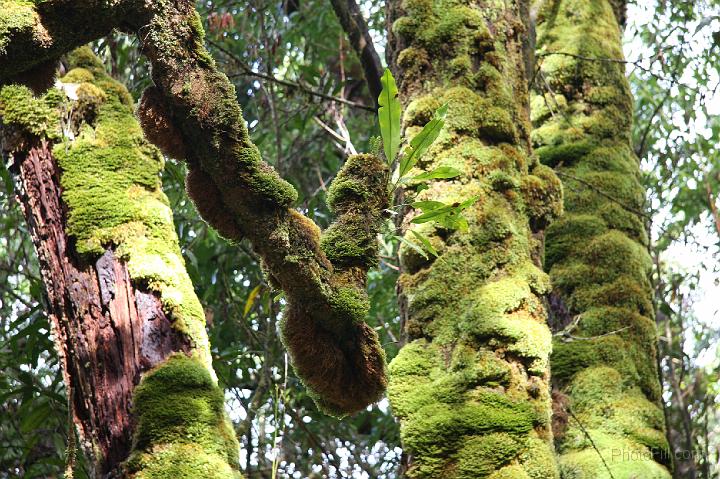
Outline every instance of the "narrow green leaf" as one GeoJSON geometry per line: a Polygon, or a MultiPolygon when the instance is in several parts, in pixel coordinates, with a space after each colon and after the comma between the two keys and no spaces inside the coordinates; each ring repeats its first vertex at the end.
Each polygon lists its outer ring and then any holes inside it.
{"type": "Polygon", "coordinates": [[[459,205],[455,208],[457,208],[459,212],[474,204],[479,198],[479,196],[475,196],[463,202],[459,205]]]}
{"type": "Polygon", "coordinates": [[[459,176],[462,172],[458,169],[446,166],[441,166],[431,171],[420,174],[412,178],[413,181],[425,181],[433,179],[446,179],[453,178],[459,176]]]}
{"type": "Polygon", "coordinates": [[[429,258],[426,252],[419,246],[411,241],[404,238],[405,237],[397,236],[393,236],[397,239],[418,253],[422,256],[427,259],[429,258]]]}
{"type": "Polygon", "coordinates": [[[441,218],[451,213],[453,209],[452,205],[445,205],[443,207],[431,210],[424,213],[412,219],[412,223],[419,224],[424,223],[435,220],[436,221],[440,221],[441,218]]]}
{"type": "Polygon", "coordinates": [[[428,200],[426,201],[421,201],[413,202],[411,205],[413,208],[422,210],[423,212],[427,212],[433,210],[446,206],[443,202],[428,200]]]}
{"type": "Polygon", "coordinates": [[[418,238],[426,250],[431,254],[436,257],[438,257],[438,253],[432,245],[427,237],[413,230],[409,231],[417,238],[418,238]]]}
{"type": "Polygon", "coordinates": [[[380,78],[383,88],[377,102],[380,106],[378,112],[378,116],[385,155],[389,163],[393,162],[399,150],[400,140],[400,126],[401,106],[398,97],[398,90],[394,79],[389,69],[385,69],[384,75],[380,78]]]}
{"type": "Polygon", "coordinates": [[[401,178],[412,168],[437,138],[444,125],[444,121],[447,111],[447,103],[436,110],[434,118],[427,123],[420,132],[410,141],[410,145],[407,150],[400,163],[399,174],[401,178]]]}

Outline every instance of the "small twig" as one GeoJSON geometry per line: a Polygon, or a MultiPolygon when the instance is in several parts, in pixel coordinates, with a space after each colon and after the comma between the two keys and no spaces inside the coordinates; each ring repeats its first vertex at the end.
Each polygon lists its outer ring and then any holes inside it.
{"type": "Polygon", "coordinates": [[[567,411],[570,415],[577,423],[584,435],[585,435],[600,458],[605,467],[609,474],[611,479],[615,479],[607,463],[589,434],[583,425],[579,420],[572,410],[567,406],[567,411]]]}
{"type": "MultiPolygon", "coordinates": [[[[329,134],[337,141],[344,144],[347,140],[328,125],[321,120],[316,116],[314,116],[313,119],[321,128],[329,134]]],[[[345,148],[340,148],[343,149],[345,148]]]]}
{"type": "Polygon", "coordinates": [[[554,336],[560,336],[569,340],[593,340],[601,338],[612,335],[617,334],[630,328],[630,325],[616,330],[606,333],[599,335],[586,337],[576,336],[572,335],[567,332],[562,332],[554,334],[554,336]]]}
{"type": "Polygon", "coordinates": [[[556,169],[555,172],[558,176],[566,177],[584,185],[585,186],[590,188],[602,196],[619,205],[628,211],[648,220],[652,220],[652,217],[646,213],[624,203],[598,188],[594,185],[584,180],[562,171],[556,169]]]}

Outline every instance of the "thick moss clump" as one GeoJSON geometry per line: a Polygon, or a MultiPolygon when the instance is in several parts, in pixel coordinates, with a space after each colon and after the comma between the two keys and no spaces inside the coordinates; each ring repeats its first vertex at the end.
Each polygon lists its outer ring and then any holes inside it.
{"type": "MultiPolygon", "coordinates": [[[[543,74],[554,93],[536,91],[532,101],[533,143],[542,162],[565,173],[565,216],[548,228],[546,238],[546,262],[554,287],[557,323],[564,324],[570,316],[578,319],[566,336],[556,342],[551,360],[554,382],[568,397],[570,407],[586,428],[616,478],[640,477],[669,478],[667,452],[656,363],[656,335],[649,278],[651,264],[647,249],[648,240],[642,215],[644,196],[638,162],[630,146],[632,100],[622,64],[576,58],[622,58],[621,37],[612,2],[584,0],[558,1],[546,1],[538,16],[538,55],[543,74]]],[[[570,418],[569,428],[557,441],[563,478],[611,477],[577,422],[570,418]]]]}
{"type": "Polygon", "coordinates": [[[5,53],[11,34],[31,29],[38,20],[38,16],[35,10],[34,2],[30,1],[16,0],[0,0],[0,55],[5,53]]]}
{"type": "Polygon", "coordinates": [[[133,452],[125,466],[130,477],[141,479],[182,478],[198,478],[237,479],[242,477],[239,472],[239,446],[232,427],[224,412],[224,395],[200,358],[176,354],[145,375],[134,393],[134,412],[137,418],[137,427],[134,439],[133,452]]]}
{"type": "MultiPolygon", "coordinates": [[[[317,324],[309,324],[304,308],[312,307],[306,299],[305,305],[290,305],[281,324],[282,339],[289,351],[295,369],[318,406],[326,413],[337,416],[343,416],[360,410],[381,397],[387,384],[385,373],[385,355],[376,333],[364,323],[371,307],[365,287],[367,270],[378,263],[377,233],[389,202],[388,182],[389,170],[385,162],[375,155],[364,154],[350,156],[328,190],[328,205],[337,217],[330,227],[319,237],[319,247],[334,266],[334,273],[331,281],[324,293],[323,304],[316,313],[323,316],[317,324]]],[[[301,217],[315,240],[317,227],[308,219],[301,217]]]]}
{"type": "Polygon", "coordinates": [[[60,135],[60,116],[56,108],[61,97],[57,91],[53,91],[41,98],[36,98],[31,90],[27,87],[15,84],[0,87],[0,114],[4,128],[14,128],[21,132],[26,132],[37,137],[45,137],[51,140],[57,140],[60,135]]]}
{"type": "Polygon", "coordinates": [[[405,202],[433,200],[450,204],[478,198],[463,214],[469,223],[466,231],[452,231],[432,222],[414,226],[411,213],[403,222],[407,240],[416,241],[410,229],[427,237],[439,255],[428,259],[404,245],[399,249],[402,272],[399,281],[405,331],[410,341],[391,363],[388,393],[394,413],[401,419],[401,438],[411,461],[406,475],[413,478],[529,477],[534,479],[558,477],[551,446],[548,371],[551,337],[542,298],[550,289],[548,276],[537,266],[541,243],[533,236],[561,212],[562,186],[552,170],[540,164],[530,151],[526,83],[521,43],[524,32],[518,4],[492,2],[470,7],[452,0],[405,0],[392,28],[404,49],[397,53],[401,98],[407,106],[403,120],[406,137],[412,138],[445,102],[449,106],[444,130],[416,167],[417,173],[444,166],[461,170],[462,176],[430,182],[429,188],[417,193],[413,184],[405,190],[405,202]]]}

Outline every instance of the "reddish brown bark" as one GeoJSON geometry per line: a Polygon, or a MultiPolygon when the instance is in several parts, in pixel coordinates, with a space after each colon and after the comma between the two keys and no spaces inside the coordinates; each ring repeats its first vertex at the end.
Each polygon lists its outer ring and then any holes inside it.
{"type": "Polygon", "coordinates": [[[65,209],[62,202],[58,168],[48,144],[41,141],[19,153],[15,152],[13,169],[19,181],[19,197],[38,256],[48,298],[48,312],[57,349],[60,354],[66,383],[71,391],[75,425],[78,429],[85,452],[94,455],[98,475],[104,475],[112,470],[129,455],[133,426],[131,411],[131,395],[142,373],[160,362],[174,351],[189,351],[190,347],[186,339],[172,328],[156,296],[131,282],[125,265],[110,249],[93,263],[88,263],[78,256],[72,242],[65,233],[65,209]]]}

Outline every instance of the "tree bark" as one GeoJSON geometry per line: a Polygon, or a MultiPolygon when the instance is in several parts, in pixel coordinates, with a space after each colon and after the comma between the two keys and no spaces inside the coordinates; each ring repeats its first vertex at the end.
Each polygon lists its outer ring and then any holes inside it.
{"type": "Polygon", "coordinates": [[[463,171],[459,178],[433,181],[426,191],[405,188],[403,203],[430,199],[454,204],[477,196],[477,202],[464,212],[469,224],[467,231],[452,231],[430,223],[411,224],[414,213],[407,214],[402,225],[408,240],[412,240],[411,230],[426,236],[439,254],[437,258],[425,258],[403,245],[400,250],[402,272],[399,282],[404,330],[409,342],[390,365],[389,397],[394,412],[401,421],[401,436],[408,461],[406,476],[416,478],[526,477],[558,478],[551,438],[548,360],[552,343],[542,296],[549,290],[549,280],[541,268],[542,229],[561,209],[561,184],[549,168],[539,165],[529,148],[529,115],[526,67],[529,39],[527,1],[485,2],[469,5],[448,1],[388,2],[391,66],[398,75],[401,99],[406,106],[403,122],[406,138],[412,138],[443,103],[449,104],[444,130],[418,166],[418,173],[447,165],[463,171]]]}
{"type": "Polygon", "coordinates": [[[648,236],[645,228],[644,197],[638,161],[631,147],[632,97],[624,72],[621,32],[617,23],[623,19],[624,2],[585,0],[545,0],[538,15],[538,66],[532,105],[533,124],[532,141],[542,162],[556,169],[565,183],[565,216],[547,229],[546,259],[553,285],[553,322],[559,330],[551,361],[554,385],[565,407],[558,407],[559,413],[569,415],[567,431],[555,431],[562,473],[581,478],[612,477],[626,479],[631,477],[668,478],[671,460],[667,445],[656,359],[656,334],[650,281],[651,261],[647,250],[648,236]]]}
{"type": "Polygon", "coordinates": [[[197,472],[196,477],[238,477],[239,448],[223,410],[222,393],[215,383],[204,325],[204,314],[185,271],[166,198],[162,194],[159,176],[163,161],[158,151],[146,142],[132,113],[132,102],[126,90],[107,76],[102,66],[87,48],[70,55],[70,70],[60,81],[61,89],[53,89],[38,99],[26,88],[15,84],[0,89],[0,131],[4,156],[10,156],[19,186],[19,198],[37,251],[47,294],[54,340],[61,359],[74,422],[95,477],[149,477],[160,468],[182,473],[197,472]],[[198,471],[209,463],[214,463],[213,476],[198,471]],[[212,406],[210,418],[206,409],[194,410],[199,401],[212,406]],[[220,438],[216,441],[203,438],[202,433],[220,438]],[[157,403],[165,401],[160,412],[157,403]]]}
{"type": "Polygon", "coordinates": [[[72,407],[75,425],[84,441],[81,445],[100,475],[108,473],[127,457],[131,447],[134,422],[131,413],[132,394],[141,374],[160,363],[173,351],[190,351],[189,341],[172,328],[158,297],[151,292],[132,285],[126,266],[110,248],[93,263],[79,258],[65,230],[66,216],[61,200],[60,173],[48,142],[41,139],[24,151],[13,154],[19,189],[19,198],[38,256],[50,308],[48,314],[52,325],[55,344],[63,365],[63,372],[68,391],[72,391],[72,407]]]}

